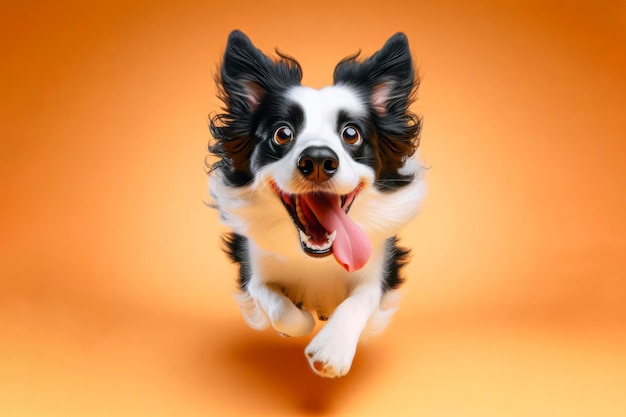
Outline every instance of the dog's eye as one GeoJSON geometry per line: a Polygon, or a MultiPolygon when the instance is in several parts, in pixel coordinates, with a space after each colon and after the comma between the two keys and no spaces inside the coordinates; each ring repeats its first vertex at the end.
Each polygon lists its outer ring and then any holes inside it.
{"type": "Polygon", "coordinates": [[[354,145],[360,144],[362,137],[360,132],[354,125],[348,125],[343,128],[342,133],[342,138],[347,144],[354,145]]]}
{"type": "Polygon", "coordinates": [[[273,140],[276,144],[280,145],[284,145],[288,143],[292,140],[294,136],[293,132],[289,126],[281,126],[275,131],[273,140]]]}

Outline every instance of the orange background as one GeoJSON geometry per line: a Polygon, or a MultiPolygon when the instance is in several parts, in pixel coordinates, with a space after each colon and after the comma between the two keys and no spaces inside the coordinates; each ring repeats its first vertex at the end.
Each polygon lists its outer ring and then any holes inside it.
{"type": "Polygon", "coordinates": [[[624,1],[588,2],[494,1],[390,2],[309,2],[1,1],[0,8],[1,159],[0,318],[0,416],[232,416],[243,415],[622,416],[626,414],[626,8],[624,1]],[[202,203],[207,197],[204,161],[208,139],[207,115],[219,107],[212,79],[230,29],[242,29],[269,54],[276,45],[304,65],[304,83],[317,88],[328,84],[336,61],[360,48],[368,56],[398,29],[407,32],[423,81],[415,111],[425,116],[421,156],[430,167],[428,195],[421,216],[402,234],[403,243],[414,248],[402,305],[386,333],[359,350],[351,373],[341,380],[323,380],[311,374],[302,352],[310,338],[283,340],[270,331],[258,333],[246,327],[231,296],[237,274],[220,250],[217,214],[202,203]]]}

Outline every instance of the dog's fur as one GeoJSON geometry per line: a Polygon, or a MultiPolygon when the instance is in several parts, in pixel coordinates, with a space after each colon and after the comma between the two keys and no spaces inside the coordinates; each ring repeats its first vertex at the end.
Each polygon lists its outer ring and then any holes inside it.
{"type": "Polygon", "coordinates": [[[357,60],[358,54],[344,59],[334,68],[334,85],[318,90],[301,86],[302,69],[294,59],[279,53],[278,59],[271,59],[256,48],[242,31],[233,31],[230,35],[217,81],[224,112],[211,118],[210,130],[215,139],[208,148],[219,160],[212,165],[209,180],[210,193],[224,223],[233,230],[225,236],[226,251],[239,268],[240,303],[245,319],[252,328],[261,329],[270,325],[283,336],[302,336],[311,332],[315,325],[314,315],[327,322],[306,348],[305,353],[314,372],[325,377],[340,377],[349,371],[359,340],[366,330],[383,330],[394,310],[395,289],[404,281],[399,272],[408,259],[408,250],[398,247],[396,233],[415,217],[424,194],[423,170],[417,160],[421,119],[409,111],[418,83],[405,34],[399,33],[390,38],[379,52],[362,61],[357,60]]]}

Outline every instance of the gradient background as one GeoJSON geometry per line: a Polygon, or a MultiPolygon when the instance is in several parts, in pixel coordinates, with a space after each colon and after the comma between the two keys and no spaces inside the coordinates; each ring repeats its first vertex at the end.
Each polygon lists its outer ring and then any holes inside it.
{"type": "Polygon", "coordinates": [[[0,416],[235,416],[239,415],[622,416],[626,413],[626,10],[624,1],[568,2],[544,1],[338,2],[76,1],[0,1],[1,146],[0,151],[0,416]],[[212,78],[231,28],[242,29],[268,54],[275,46],[297,58],[304,67],[304,83],[317,88],[328,84],[336,61],[360,49],[369,56],[395,31],[405,31],[424,80],[414,110],[425,117],[421,154],[430,169],[428,194],[422,214],[401,236],[414,250],[402,305],[386,333],[359,350],[351,374],[340,380],[322,380],[311,373],[302,352],[310,338],[283,340],[270,331],[256,333],[245,325],[231,296],[236,272],[220,251],[218,215],[202,203],[207,197],[204,163],[208,139],[207,115],[219,107],[212,78]]]}

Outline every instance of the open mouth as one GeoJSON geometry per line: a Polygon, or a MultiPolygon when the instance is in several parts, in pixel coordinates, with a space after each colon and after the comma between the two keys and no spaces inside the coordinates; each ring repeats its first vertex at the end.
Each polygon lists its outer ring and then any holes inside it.
{"type": "Polygon", "coordinates": [[[302,248],[307,253],[313,256],[328,256],[332,251],[332,245],[337,235],[337,230],[328,230],[321,221],[317,217],[313,207],[321,205],[325,205],[329,207],[335,206],[342,210],[347,215],[352,203],[358,192],[358,188],[346,195],[336,195],[325,193],[290,194],[283,192],[276,186],[273,187],[277,192],[298,230],[302,248]]]}
{"type": "Polygon", "coordinates": [[[365,232],[348,217],[348,213],[362,186],[356,188],[348,194],[340,195],[324,192],[314,192],[299,194],[290,194],[281,190],[273,181],[272,186],[286,208],[297,229],[302,249],[307,255],[315,257],[323,257],[333,254],[338,262],[347,270],[351,272],[361,268],[367,261],[371,253],[371,245],[365,232]]]}

